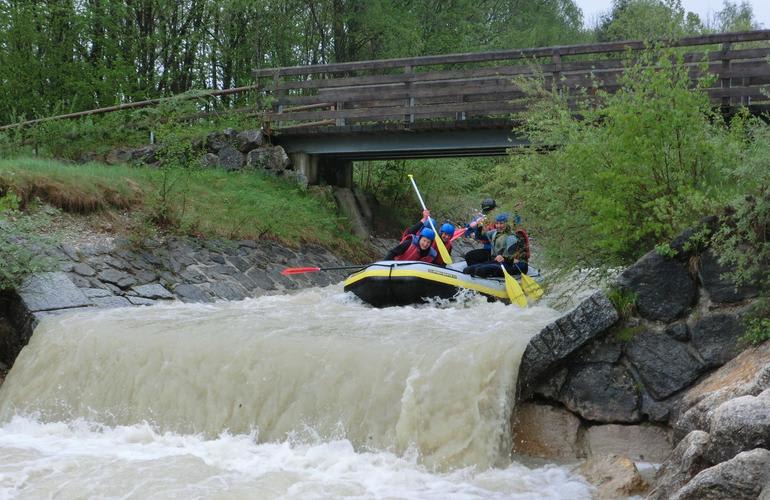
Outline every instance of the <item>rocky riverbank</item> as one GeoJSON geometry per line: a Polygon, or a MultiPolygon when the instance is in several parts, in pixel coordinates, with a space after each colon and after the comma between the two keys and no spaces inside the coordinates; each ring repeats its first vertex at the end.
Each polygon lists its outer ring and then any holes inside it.
{"type": "Polygon", "coordinates": [[[651,485],[650,498],[714,498],[755,499],[770,481],[770,343],[746,350],[744,319],[759,298],[759,287],[748,285],[737,287],[725,277],[726,270],[708,249],[697,254],[683,248],[689,231],[670,243],[678,251],[676,257],[666,257],[651,251],[618,277],[615,297],[627,297],[637,312],[621,319],[616,306],[600,291],[532,338],[523,357],[518,381],[521,399],[514,420],[514,453],[564,459],[588,459],[587,469],[597,478],[601,498],[643,493],[646,489],[633,462],[663,463],[651,485]],[[606,477],[626,476],[626,482],[603,481],[598,467],[606,477]]]}

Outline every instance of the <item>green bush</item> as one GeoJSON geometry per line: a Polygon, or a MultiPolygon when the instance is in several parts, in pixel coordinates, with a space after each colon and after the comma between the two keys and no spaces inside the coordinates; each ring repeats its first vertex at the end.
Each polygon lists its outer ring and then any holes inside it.
{"type": "Polygon", "coordinates": [[[716,213],[730,200],[751,187],[750,174],[743,175],[744,169],[756,173],[762,164],[767,175],[768,150],[759,145],[746,150],[748,136],[766,134],[768,126],[739,114],[730,128],[712,107],[704,88],[710,84],[711,78],[703,78],[693,89],[689,72],[677,51],[652,49],[642,54],[621,78],[618,93],[609,95],[596,88],[569,95],[531,80],[519,83],[536,101],[532,108],[520,116],[533,147],[511,156],[508,164],[497,168],[487,187],[496,195],[525,200],[523,214],[532,233],[537,234],[546,259],[554,266],[581,267],[608,267],[628,264],[655,246],[667,242],[680,231],[695,224],[702,216],[716,213]],[[744,132],[750,124],[752,133],[744,132]]]}

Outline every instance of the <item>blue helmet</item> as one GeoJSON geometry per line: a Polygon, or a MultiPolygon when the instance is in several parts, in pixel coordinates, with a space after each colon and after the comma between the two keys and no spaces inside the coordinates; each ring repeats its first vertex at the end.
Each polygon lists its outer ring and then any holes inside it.
{"type": "Polygon", "coordinates": [[[438,225],[436,220],[432,218],[428,218],[423,224],[424,229],[425,228],[428,228],[437,227],[437,224],[438,225]]]}
{"type": "Polygon", "coordinates": [[[495,219],[495,222],[500,223],[507,223],[509,219],[509,214],[507,213],[500,213],[502,214],[497,215],[495,219]]]}
{"type": "Polygon", "coordinates": [[[455,231],[455,226],[448,222],[443,224],[442,225],[439,230],[439,234],[446,233],[450,235],[451,236],[453,236],[455,231]]]}
{"type": "Polygon", "coordinates": [[[432,241],[435,239],[435,234],[433,230],[428,227],[424,227],[419,233],[419,237],[423,237],[427,238],[432,241]]]}

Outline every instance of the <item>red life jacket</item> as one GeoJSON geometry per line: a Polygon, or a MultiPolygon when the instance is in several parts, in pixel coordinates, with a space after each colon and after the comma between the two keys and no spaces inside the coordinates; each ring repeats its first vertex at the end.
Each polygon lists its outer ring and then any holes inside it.
{"type": "Polygon", "coordinates": [[[420,254],[421,250],[419,246],[419,241],[420,237],[417,235],[411,235],[412,242],[403,254],[395,257],[394,260],[405,261],[421,261],[429,263],[433,263],[437,256],[436,250],[432,247],[430,247],[427,255],[421,257],[420,254]]]}
{"type": "MultiPolygon", "coordinates": [[[[432,245],[432,249],[436,252],[437,256],[436,255],[435,263],[441,265],[447,264],[444,262],[442,257],[438,250],[437,244],[435,240],[432,245]]],[[[451,257],[452,245],[451,240],[449,243],[444,243],[447,252],[451,257]]]]}
{"type": "Polygon", "coordinates": [[[529,261],[531,255],[529,239],[527,232],[523,229],[517,229],[515,232],[516,236],[524,241],[524,260],[529,261]]]}

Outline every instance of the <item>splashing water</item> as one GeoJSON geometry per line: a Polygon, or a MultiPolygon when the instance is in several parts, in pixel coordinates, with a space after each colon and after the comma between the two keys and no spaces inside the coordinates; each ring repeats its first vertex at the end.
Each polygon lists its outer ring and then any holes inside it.
{"type": "Polygon", "coordinates": [[[68,498],[115,496],[134,498],[485,498],[591,498],[588,485],[556,466],[531,469],[510,461],[510,419],[519,360],[529,338],[558,314],[547,307],[516,308],[469,297],[459,303],[383,309],[369,308],[335,286],[296,294],[209,305],[185,304],[79,313],[44,320],[16,361],[0,393],[0,496],[35,498],[56,495],[68,498]]]}

